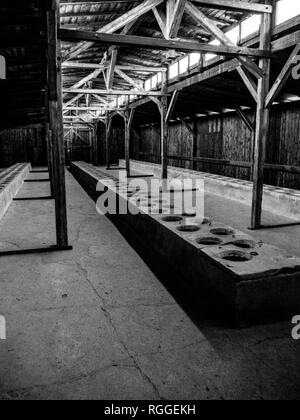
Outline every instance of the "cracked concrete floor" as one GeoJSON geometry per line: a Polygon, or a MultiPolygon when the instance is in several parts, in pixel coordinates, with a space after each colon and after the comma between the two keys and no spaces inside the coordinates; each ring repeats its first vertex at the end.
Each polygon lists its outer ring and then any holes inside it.
{"type": "MultiPolygon", "coordinates": [[[[74,247],[73,252],[68,252],[0,258],[0,313],[7,319],[7,341],[0,341],[0,399],[7,399],[259,399],[300,399],[300,343],[291,339],[291,325],[287,322],[237,331],[206,318],[200,314],[188,315],[125,240],[110,221],[96,213],[95,205],[69,173],[67,173],[68,206],[70,241],[74,247]]],[[[5,218],[0,223],[1,236],[0,245],[2,249],[35,246],[54,243],[54,210],[52,201],[13,202],[5,218]]],[[[24,184],[19,196],[49,195],[48,183],[24,184]]]]}

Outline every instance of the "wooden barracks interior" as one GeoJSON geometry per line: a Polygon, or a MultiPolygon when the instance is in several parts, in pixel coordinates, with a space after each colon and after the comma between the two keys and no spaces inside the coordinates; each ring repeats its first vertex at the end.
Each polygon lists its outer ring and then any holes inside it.
{"type": "Polygon", "coordinates": [[[54,0],[1,0],[0,12],[0,400],[84,399],[111,400],[300,400],[300,4],[298,0],[109,0],[88,1],[54,0]],[[200,193],[201,202],[178,211],[176,205],[200,193]],[[100,213],[99,204],[111,201],[116,203],[116,212],[100,213]],[[162,186],[154,193],[148,188],[157,181],[162,186]],[[168,191],[167,180],[175,185],[168,191]],[[193,182],[188,190],[184,181],[193,182]],[[121,214],[120,204],[128,210],[121,214]]]}

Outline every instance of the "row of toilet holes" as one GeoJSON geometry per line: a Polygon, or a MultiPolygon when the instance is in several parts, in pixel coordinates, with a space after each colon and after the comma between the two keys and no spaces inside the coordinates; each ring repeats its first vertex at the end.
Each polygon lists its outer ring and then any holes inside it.
{"type": "MultiPolygon", "coordinates": [[[[223,245],[233,245],[239,248],[250,249],[255,248],[255,241],[240,239],[242,240],[233,240],[229,242],[225,243],[222,239],[215,237],[202,237],[195,240],[198,244],[210,246],[223,245]]],[[[247,253],[240,251],[231,250],[229,251],[225,251],[220,254],[220,257],[225,260],[236,262],[244,262],[249,261],[255,256],[260,255],[256,252],[247,253]]],[[[230,229],[222,228],[215,228],[210,230],[211,235],[225,236],[229,236],[234,235],[234,231],[230,229]]],[[[179,225],[176,229],[181,232],[196,232],[200,230],[200,227],[196,225],[179,225]]],[[[168,222],[179,222],[183,220],[183,218],[179,216],[168,216],[162,218],[163,221],[168,222]]]]}

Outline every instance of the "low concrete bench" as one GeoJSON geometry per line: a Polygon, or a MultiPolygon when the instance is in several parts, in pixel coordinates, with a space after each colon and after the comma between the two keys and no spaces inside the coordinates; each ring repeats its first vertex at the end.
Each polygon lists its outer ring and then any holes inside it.
{"type": "MultiPolygon", "coordinates": [[[[262,242],[233,228],[214,221],[208,222],[203,219],[203,215],[195,215],[187,218],[176,215],[172,218],[153,212],[148,212],[135,215],[129,214],[118,216],[120,220],[144,243],[180,275],[183,280],[183,286],[190,290],[195,294],[208,290],[226,309],[235,326],[241,326],[293,316],[300,312],[300,258],[288,255],[281,249],[262,242]]],[[[78,162],[71,165],[71,172],[95,201],[102,194],[96,191],[96,187],[99,181],[106,186],[106,180],[113,179],[118,184],[118,179],[108,175],[99,169],[82,162],[78,162]]],[[[126,200],[128,205],[132,206],[132,197],[127,197],[126,185],[122,185],[122,193],[118,193],[118,200],[126,200]]]]}
{"type": "Polygon", "coordinates": [[[19,191],[22,186],[25,179],[28,175],[31,169],[31,165],[24,163],[20,163],[4,170],[0,174],[0,220],[4,216],[12,201],[19,191]]]}
{"type": "MultiPolygon", "coordinates": [[[[168,166],[168,176],[171,178],[186,178],[197,179],[202,178],[205,182],[205,188],[206,192],[241,202],[250,206],[252,202],[252,198],[253,184],[250,182],[233,178],[175,167],[168,166]]],[[[276,212],[277,215],[294,219],[299,221],[300,215],[300,191],[292,189],[277,187],[276,186],[264,185],[264,192],[263,209],[270,212],[276,212]]],[[[152,173],[159,178],[161,174],[161,165],[146,162],[131,160],[131,168],[137,172],[146,173],[152,173]]],[[[125,161],[120,159],[120,166],[125,166],[125,161]]]]}

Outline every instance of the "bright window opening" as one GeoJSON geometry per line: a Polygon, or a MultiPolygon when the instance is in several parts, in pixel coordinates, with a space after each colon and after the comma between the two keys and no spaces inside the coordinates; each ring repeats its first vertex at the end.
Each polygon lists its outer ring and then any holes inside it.
{"type": "Polygon", "coordinates": [[[189,58],[187,55],[186,57],[180,60],[179,63],[179,73],[182,74],[187,72],[189,68],[189,58]]]}
{"type": "Polygon", "coordinates": [[[158,84],[158,79],[157,75],[153,76],[151,79],[151,83],[152,89],[156,89],[158,84]]]}
{"type": "Polygon", "coordinates": [[[191,53],[190,56],[190,65],[191,67],[199,64],[200,63],[201,55],[200,53],[191,53]]]}
{"type": "Polygon", "coordinates": [[[247,37],[252,34],[258,31],[260,27],[261,20],[261,16],[259,15],[255,15],[247,19],[241,23],[241,37],[242,39],[247,37]]]}
{"type": "Polygon", "coordinates": [[[297,0],[279,0],[277,4],[277,9],[276,24],[279,24],[284,22],[300,14],[300,2],[297,0]]]}
{"type": "Polygon", "coordinates": [[[178,76],[178,71],[179,69],[178,62],[177,62],[173,64],[169,67],[169,78],[172,79],[178,76]]]}
{"type": "MultiPolygon", "coordinates": [[[[226,35],[230,40],[236,44],[240,41],[240,38],[243,39],[259,31],[261,22],[261,16],[257,14],[250,17],[242,22],[234,28],[227,32],[226,35]]],[[[168,73],[168,80],[175,79],[180,74],[186,73],[190,68],[199,64],[201,60],[201,54],[196,52],[188,55],[180,60],[169,66],[168,73]]],[[[277,2],[276,25],[280,24],[300,14],[300,0],[280,0],[277,2]]],[[[153,89],[157,89],[158,85],[162,82],[162,74],[158,73],[145,82],[145,90],[149,91],[153,89]]],[[[208,61],[216,57],[216,54],[209,53],[205,55],[205,60],[208,61]]],[[[211,45],[221,45],[217,39],[209,43],[211,45]]],[[[120,100],[120,103],[124,104],[126,100],[123,96],[120,100]]],[[[135,100],[138,96],[134,95],[129,98],[135,100]]],[[[117,105],[117,100],[113,100],[111,104],[117,105]]],[[[295,100],[294,98],[290,98],[287,100],[295,100]]]]}
{"type": "Polygon", "coordinates": [[[238,43],[240,34],[240,30],[239,26],[236,27],[226,33],[226,35],[230,40],[236,44],[238,43]]]}
{"type": "MultiPolygon", "coordinates": [[[[208,61],[216,57],[216,54],[206,54],[205,57],[206,60],[208,61]]],[[[217,40],[215,40],[211,42],[210,41],[209,45],[214,45],[219,46],[220,44],[221,43],[217,40]]]]}
{"type": "Polygon", "coordinates": [[[151,79],[150,79],[146,81],[145,84],[145,89],[146,91],[150,91],[151,89],[151,79]]]}

